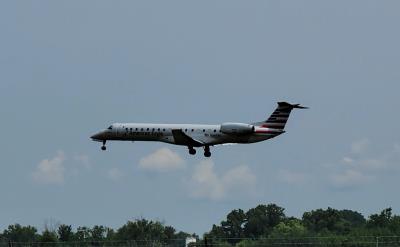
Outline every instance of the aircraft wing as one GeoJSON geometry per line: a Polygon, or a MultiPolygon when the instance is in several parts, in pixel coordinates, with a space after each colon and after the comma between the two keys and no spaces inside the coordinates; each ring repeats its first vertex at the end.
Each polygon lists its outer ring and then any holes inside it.
{"type": "Polygon", "coordinates": [[[180,129],[172,129],[172,133],[175,141],[175,144],[196,147],[204,146],[204,143],[200,141],[194,139],[186,134],[180,129]]]}

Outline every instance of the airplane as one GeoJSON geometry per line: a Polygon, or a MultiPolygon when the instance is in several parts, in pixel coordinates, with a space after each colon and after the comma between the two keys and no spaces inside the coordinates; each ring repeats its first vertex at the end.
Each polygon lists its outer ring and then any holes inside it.
{"type": "Polygon", "coordinates": [[[290,114],[293,109],[308,109],[300,104],[290,104],[286,102],[277,102],[278,106],[272,114],[267,120],[250,124],[246,123],[236,123],[230,122],[217,125],[191,124],[166,124],[144,123],[114,123],[107,128],[91,136],[92,141],[102,142],[101,150],[106,150],[106,141],[155,141],[178,145],[187,146],[190,155],[196,155],[196,148],[200,147],[204,147],[204,157],[211,157],[210,146],[241,143],[239,144],[246,144],[264,141],[285,133],[284,128],[290,114]]]}

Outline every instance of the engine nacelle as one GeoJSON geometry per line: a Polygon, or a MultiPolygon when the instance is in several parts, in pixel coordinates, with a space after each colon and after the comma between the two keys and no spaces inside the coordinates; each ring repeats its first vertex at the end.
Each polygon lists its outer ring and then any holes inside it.
{"type": "Polygon", "coordinates": [[[253,125],[242,123],[223,123],[220,128],[221,132],[227,134],[249,134],[254,133],[254,131],[255,127],[253,125]]]}

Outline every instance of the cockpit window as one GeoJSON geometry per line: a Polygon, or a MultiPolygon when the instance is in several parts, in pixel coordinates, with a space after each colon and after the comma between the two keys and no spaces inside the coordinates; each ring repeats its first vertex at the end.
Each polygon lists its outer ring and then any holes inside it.
{"type": "Polygon", "coordinates": [[[112,125],[111,125],[106,129],[111,130],[112,130],[112,125]]]}

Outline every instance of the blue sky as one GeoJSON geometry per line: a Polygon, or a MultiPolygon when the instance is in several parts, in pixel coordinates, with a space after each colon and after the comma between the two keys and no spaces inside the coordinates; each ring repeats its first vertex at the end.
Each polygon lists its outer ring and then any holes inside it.
{"type": "Polygon", "coordinates": [[[181,230],[201,234],[220,222],[229,211],[236,208],[248,209],[262,203],[276,203],[286,209],[287,215],[299,217],[306,210],[330,207],[352,209],[368,215],[390,206],[399,214],[400,200],[398,196],[400,151],[398,100],[400,73],[400,35],[398,31],[400,2],[363,0],[343,1],[50,1],[4,1],[0,2],[0,112],[2,121],[0,151],[0,230],[14,223],[31,224],[42,228],[48,219],[75,226],[100,224],[118,228],[128,220],[141,217],[160,220],[181,230]],[[308,111],[295,111],[291,116],[285,134],[269,141],[256,144],[214,147],[212,159],[188,155],[186,148],[156,143],[109,143],[107,152],[101,152],[99,144],[89,141],[90,135],[114,122],[198,123],[251,122],[266,119],[281,100],[310,106],[308,111]]]}

